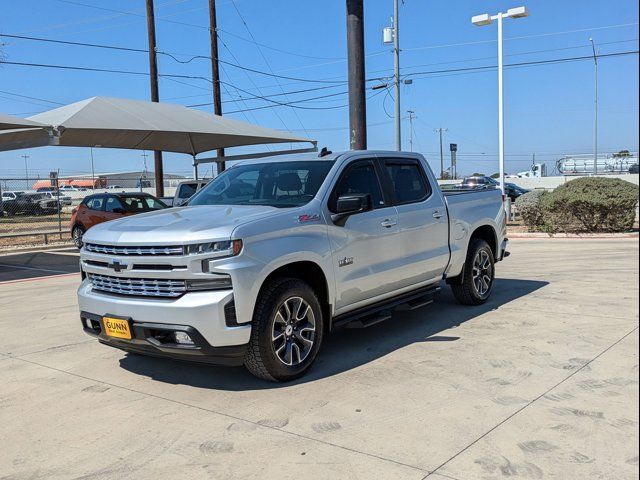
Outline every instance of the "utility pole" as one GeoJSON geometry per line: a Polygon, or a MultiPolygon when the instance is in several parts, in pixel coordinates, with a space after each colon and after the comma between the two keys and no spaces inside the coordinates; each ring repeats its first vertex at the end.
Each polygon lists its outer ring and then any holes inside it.
{"type": "MultiPolygon", "coordinates": [[[[210,24],[209,28],[210,32],[210,43],[212,68],[213,100],[214,114],[217,115],[222,116],[222,108],[220,86],[220,77],[218,57],[218,43],[217,26],[216,7],[215,0],[209,0],[209,8],[210,24]]],[[[220,161],[217,165],[217,171],[219,173],[225,170],[225,163],[220,161]]],[[[217,157],[224,157],[225,155],[223,147],[216,150],[217,154],[217,157]]]]}
{"type": "Polygon", "coordinates": [[[434,129],[434,132],[439,134],[440,146],[441,171],[440,175],[440,179],[443,180],[444,178],[444,164],[443,143],[443,132],[447,132],[449,130],[446,128],[436,128],[438,129],[434,129]]]}
{"type": "Polygon", "coordinates": [[[363,0],[346,0],[347,20],[348,79],[349,99],[350,149],[355,150],[363,150],[367,148],[366,120],[365,75],[364,34],[364,23],[363,0]]]}
{"type": "Polygon", "coordinates": [[[30,158],[30,155],[24,154],[20,156],[24,159],[25,167],[25,179],[28,179],[28,168],[27,159],[30,158]]]}
{"type": "Polygon", "coordinates": [[[95,189],[95,175],[94,162],[93,147],[90,147],[90,159],[91,163],[92,183],[92,189],[95,189]]]}
{"type": "Polygon", "coordinates": [[[413,119],[418,117],[414,116],[415,112],[415,111],[411,110],[407,110],[408,115],[409,113],[410,131],[410,137],[409,141],[410,147],[410,151],[413,152],[413,119]]]}
{"type": "MultiPolygon", "coordinates": [[[[152,102],[159,102],[158,78],[155,25],[154,10],[153,0],[146,0],[147,21],[149,50],[149,66],[150,76],[151,98],[152,102]]],[[[154,151],[154,163],[156,191],[156,196],[160,197],[164,197],[163,168],[162,151],[154,151]]]]}
{"type": "Polygon", "coordinates": [[[395,118],[396,140],[396,147],[398,151],[402,151],[401,128],[401,103],[400,98],[401,94],[400,87],[400,53],[399,30],[399,0],[394,0],[394,66],[395,100],[395,118]]]}
{"type": "Polygon", "coordinates": [[[597,160],[598,162],[598,64],[596,51],[595,44],[593,38],[588,38],[592,46],[593,56],[595,67],[595,108],[594,141],[594,174],[598,175],[597,174],[598,170],[597,160]]]}

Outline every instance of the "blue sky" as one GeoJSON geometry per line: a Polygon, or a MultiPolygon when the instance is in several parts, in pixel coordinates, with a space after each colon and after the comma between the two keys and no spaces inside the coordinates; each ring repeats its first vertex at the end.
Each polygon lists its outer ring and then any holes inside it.
{"type": "MultiPolygon", "coordinates": [[[[496,65],[496,26],[477,28],[470,23],[471,15],[515,7],[519,2],[471,0],[449,1],[406,0],[401,9],[402,73],[415,81],[402,88],[402,111],[415,110],[413,149],[425,153],[435,170],[439,170],[438,138],[433,129],[439,127],[449,128],[443,140],[459,144],[459,173],[497,172],[497,71],[418,73],[496,65]]],[[[303,79],[340,81],[346,78],[345,1],[304,1],[217,0],[221,60],[257,70],[303,79]]],[[[568,153],[590,153],[593,148],[593,61],[576,61],[506,69],[505,76],[507,172],[527,171],[533,154],[551,168],[558,157],[568,153]]],[[[590,56],[589,36],[594,38],[601,54],[638,51],[638,2],[627,0],[529,0],[530,18],[505,21],[505,64],[590,56]]],[[[227,112],[273,105],[250,95],[271,95],[323,87],[319,90],[271,97],[279,101],[305,100],[324,95],[333,96],[298,103],[303,109],[279,106],[229,114],[233,118],[306,135],[335,151],[348,148],[346,84],[302,82],[271,77],[223,65],[223,109],[227,112]]],[[[147,45],[144,0],[21,0],[0,0],[0,33],[146,49],[147,45]]],[[[96,95],[149,99],[149,80],[147,76],[41,68],[4,64],[0,66],[0,112],[26,116],[96,95]]],[[[600,59],[600,151],[638,150],[638,54],[600,59]]],[[[2,56],[5,61],[74,66],[148,72],[147,54],[39,42],[0,37],[2,56]]],[[[159,51],[171,53],[183,63],[195,55],[209,55],[207,0],[156,0],[157,40],[159,51]]],[[[90,171],[88,148],[46,148],[0,153],[0,177],[24,175],[23,153],[28,155],[29,174],[46,175],[51,169],[70,174],[90,171]]],[[[392,75],[393,59],[390,48],[383,45],[381,31],[389,22],[393,0],[365,0],[366,69],[368,79],[392,75]]],[[[368,91],[369,148],[394,149],[393,118],[393,98],[384,90],[368,91]]],[[[204,80],[160,77],[160,100],[188,105],[211,102],[210,84],[204,80]]],[[[96,171],[140,170],[144,161],[140,151],[94,149],[96,171]]],[[[166,55],[159,55],[159,73],[210,77],[210,61],[198,59],[182,64],[166,55]]],[[[166,155],[166,172],[190,173],[190,158],[179,155],[166,155]]],[[[409,121],[403,120],[403,148],[409,149],[409,121]]],[[[194,108],[212,111],[210,104],[194,108]]]]}

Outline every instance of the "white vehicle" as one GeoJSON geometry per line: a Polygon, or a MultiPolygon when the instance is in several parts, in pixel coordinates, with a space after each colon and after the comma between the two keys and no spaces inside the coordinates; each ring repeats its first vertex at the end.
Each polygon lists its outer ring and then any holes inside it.
{"type": "Polygon", "coordinates": [[[106,188],[108,190],[122,190],[124,187],[117,185],[111,185],[106,188]]]}
{"type": "Polygon", "coordinates": [[[365,328],[390,318],[395,308],[417,308],[428,303],[444,279],[460,303],[473,306],[486,302],[494,288],[495,264],[507,255],[506,222],[500,189],[453,190],[443,194],[426,160],[420,154],[382,151],[352,151],[319,157],[301,156],[276,157],[238,163],[218,176],[191,198],[187,206],[136,215],[95,225],[85,233],[81,255],[82,282],[77,292],[83,330],[104,344],[130,352],[227,365],[245,365],[255,376],[272,381],[287,381],[303,375],[314,362],[326,334],[341,327],[365,328]]]}
{"type": "Polygon", "coordinates": [[[162,197],[161,200],[169,206],[181,206],[198,191],[206,185],[210,180],[187,180],[179,183],[173,197],[162,197]]]}

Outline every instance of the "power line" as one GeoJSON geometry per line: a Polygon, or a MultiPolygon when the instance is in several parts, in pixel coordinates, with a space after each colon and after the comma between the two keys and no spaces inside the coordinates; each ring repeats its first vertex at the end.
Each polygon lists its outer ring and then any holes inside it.
{"type": "MultiPolygon", "coordinates": [[[[263,60],[267,66],[272,75],[274,75],[275,80],[284,95],[285,92],[277,77],[275,75],[271,66],[254,36],[237,6],[235,0],[231,0],[233,6],[235,10],[242,22],[245,28],[255,45],[257,49],[263,60]]],[[[307,134],[304,124],[296,111],[292,106],[292,110],[298,122],[302,128],[307,134]]],[[[286,94],[284,96],[287,101],[289,100],[286,94]]]]}
{"type": "MultiPolygon", "coordinates": [[[[60,40],[48,38],[28,36],[24,35],[6,34],[0,33],[0,37],[4,37],[11,38],[57,44],[105,49],[141,53],[148,53],[148,49],[135,48],[112,45],[60,40]]],[[[219,62],[236,68],[267,76],[300,82],[319,83],[329,83],[333,84],[346,83],[345,81],[322,80],[318,80],[287,76],[266,72],[223,60],[218,58],[219,62]]],[[[175,56],[177,53],[166,52],[158,50],[156,54],[168,56],[178,63],[186,64],[196,59],[211,60],[211,56],[205,55],[193,55],[187,60],[181,60],[175,56]]]]}

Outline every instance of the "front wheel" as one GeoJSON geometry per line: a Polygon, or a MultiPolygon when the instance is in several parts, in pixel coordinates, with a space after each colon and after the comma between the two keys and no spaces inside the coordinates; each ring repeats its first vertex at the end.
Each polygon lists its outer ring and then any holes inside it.
{"type": "Polygon", "coordinates": [[[82,239],[84,233],[84,229],[81,226],[77,225],[73,227],[72,232],[72,239],[75,246],[79,249],[81,249],[83,244],[82,239]]]}
{"type": "Polygon", "coordinates": [[[470,244],[461,281],[451,284],[452,291],[455,298],[463,305],[479,305],[485,303],[491,294],[495,278],[495,261],[493,251],[486,241],[479,239],[473,239],[470,244]]]}
{"type": "Polygon", "coordinates": [[[258,298],[253,319],[251,337],[245,358],[245,365],[252,374],[260,378],[271,381],[289,381],[300,377],[311,367],[321,346],[323,334],[323,313],[316,294],[308,284],[300,280],[291,278],[281,278],[269,282],[263,289],[258,298]]]}

